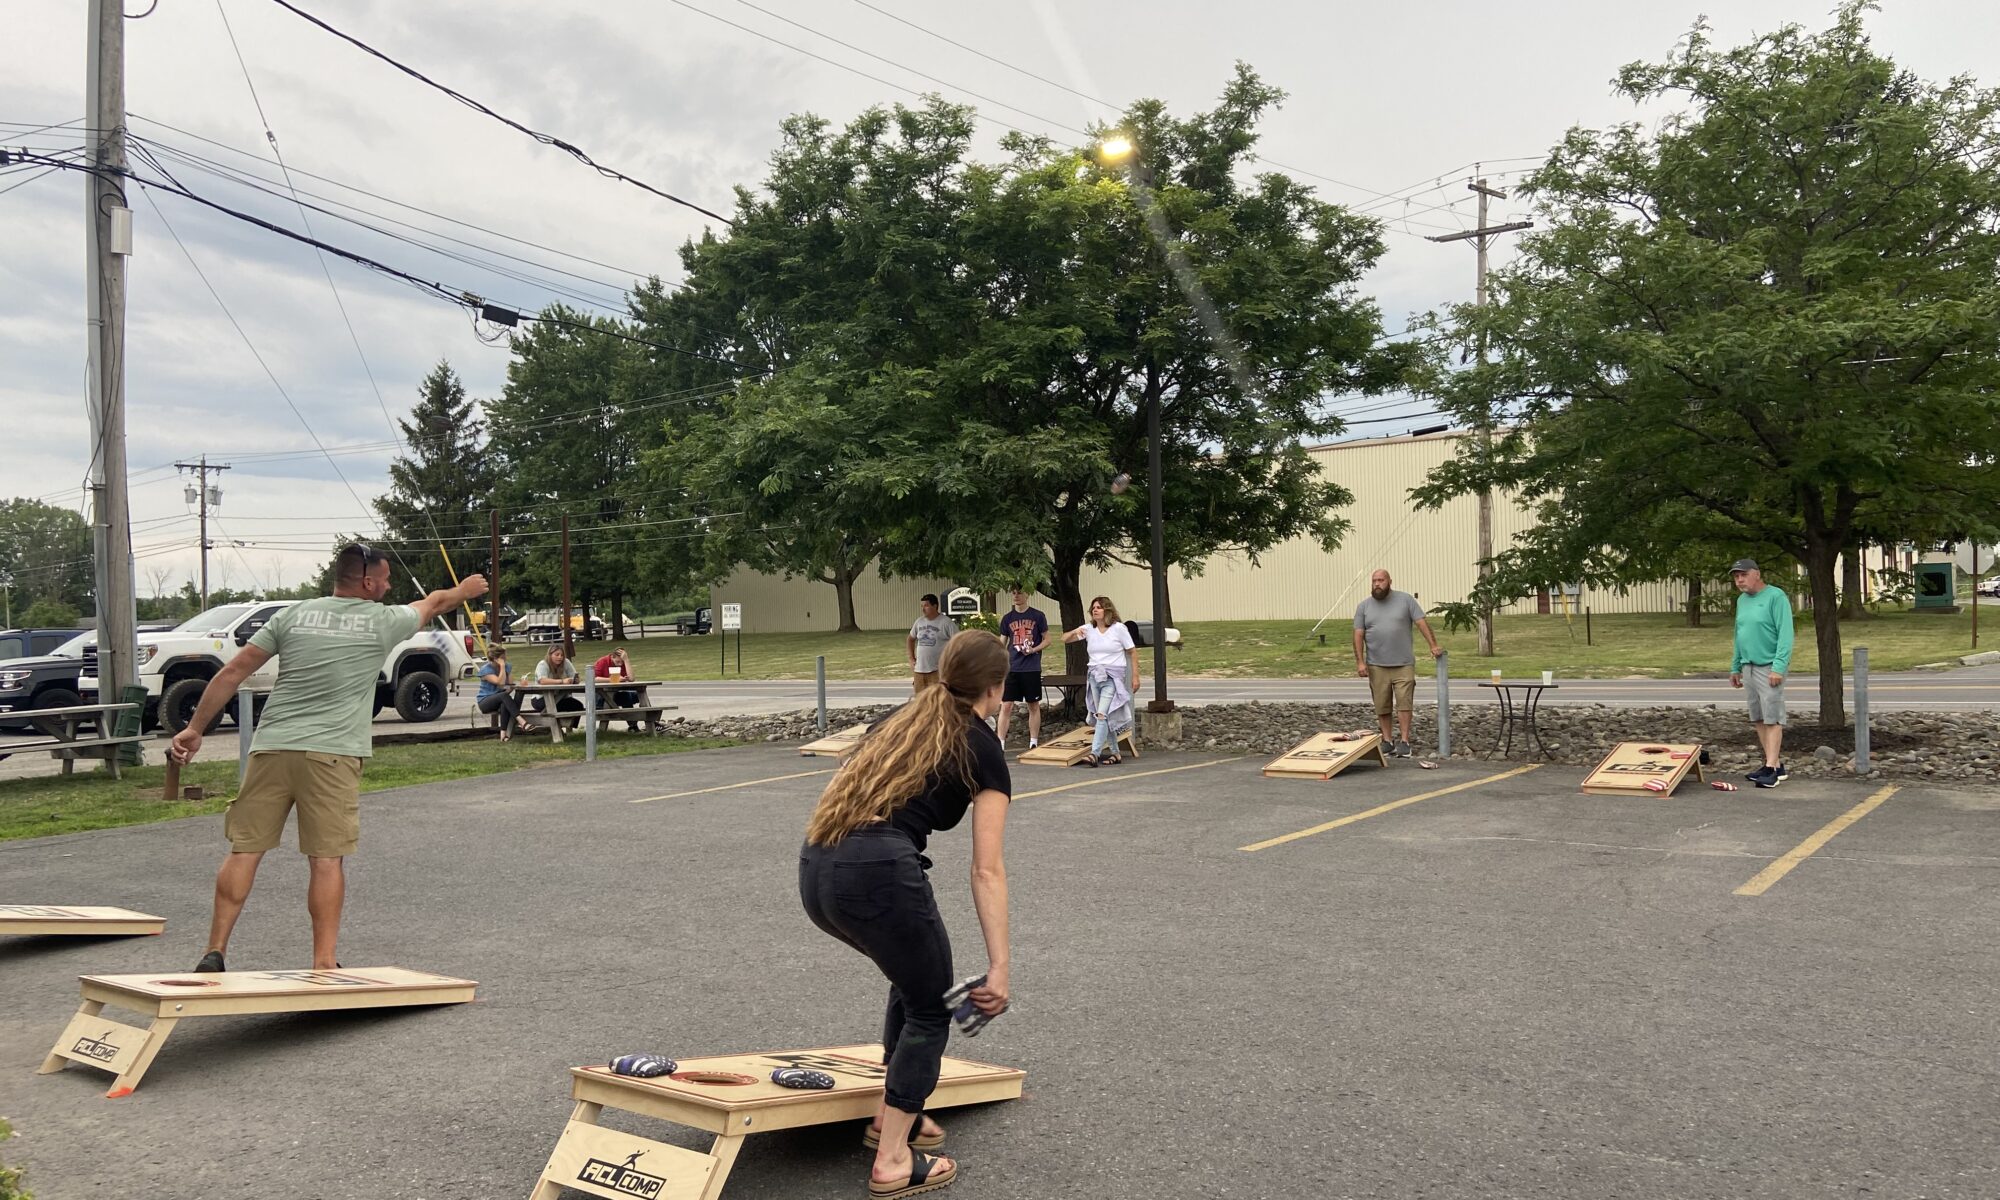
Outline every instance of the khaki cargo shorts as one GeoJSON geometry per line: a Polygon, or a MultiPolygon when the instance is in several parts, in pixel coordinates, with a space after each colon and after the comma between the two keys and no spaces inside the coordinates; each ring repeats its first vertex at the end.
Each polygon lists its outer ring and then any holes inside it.
{"type": "Polygon", "coordinates": [[[928,688],[939,685],[939,672],[913,672],[913,693],[920,693],[928,688]]]}
{"type": "Polygon", "coordinates": [[[1414,707],[1415,669],[1413,663],[1397,666],[1369,665],[1368,680],[1376,715],[1387,717],[1393,712],[1412,712],[1414,707]]]}
{"type": "Polygon", "coordinates": [[[302,854],[318,858],[340,858],[354,853],[359,839],[358,798],[363,765],[361,758],[300,750],[253,751],[242,789],[226,811],[224,829],[233,853],[262,853],[277,847],[289,812],[296,806],[298,813],[298,845],[302,854]]]}

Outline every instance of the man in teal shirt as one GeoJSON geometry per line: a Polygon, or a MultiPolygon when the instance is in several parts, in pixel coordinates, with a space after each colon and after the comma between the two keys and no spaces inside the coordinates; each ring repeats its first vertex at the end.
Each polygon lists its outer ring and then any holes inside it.
{"type": "Polygon", "coordinates": [[[344,897],[344,858],[354,851],[359,832],[358,799],[363,761],[371,755],[372,699],[387,651],[437,616],[486,593],[484,576],[470,575],[456,588],[432,592],[411,606],[381,604],[391,585],[388,555],[355,542],[336,555],[334,593],[286,607],[235,654],[208,684],[187,727],[173,739],[169,752],[180,763],[191,761],[201,746],[204,731],[216,720],[246,678],[278,655],[278,677],[253,737],[248,771],[223,823],[231,849],[217,875],[210,940],[197,972],[225,971],[224,950],[253,884],[263,854],[276,847],[291,809],[298,810],[298,845],[309,861],[308,909],[313,931],[313,969],[332,970],[344,897]]]}
{"type": "Polygon", "coordinates": [[[1732,578],[1740,593],[1736,606],[1731,677],[1732,687],[1746,690],[1750,712],[1765,764],[1746,778],[1760,788],[1773,788],[1789,776],[1780,753],[1786,713],[1783,688],[1793,648],[1793,615],[1787,595],[1780,588],[1766,583],[1755,560],[1744,558],[1733,563],[1732,578]]]}

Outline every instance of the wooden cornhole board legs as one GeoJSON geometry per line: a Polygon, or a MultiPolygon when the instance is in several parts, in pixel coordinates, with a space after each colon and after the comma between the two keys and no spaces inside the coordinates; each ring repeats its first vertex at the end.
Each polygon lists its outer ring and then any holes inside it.
{"type": "Polygon", "coordinates": [[[1312,736],[1265,765],[1262,772],[1267,777],[1303,778],[1323,780],[1331,778],[1359,761],[1371,758],[1383,767],[1389,766],[1380,734],[1370,734],[1357,740],[1340,734],[1323,732],[1312,736]]]}
{"type": "Polygon", "coordinates": [[[1588,794],[1642,796],[1670,796],[1690,772],[1699,781],[1705,779],[1700,767],[1701,745],[1660,742],[1624,742],[1616,746],[1584,779],[1580,789],[1588,794]],[[1658,789],[1646,787],[1648,780],[1657,780],[1662,786],[1658,789]]]}
{"type": "Polygon", "coordinates": [[[134,1090],[179,1020],[195,1017],[462,1003],[474,999],[475,982],[393,967],[361,969],[91,976],[81,977],[82,1004],[37,1071],[41,1074],[55,1073],[72,1061],[113,1073],[117,1077],[106,1096],[120,1098],[134,1090]],[[136,1027],[100,1015],[108,1004],[154,1018],[149,1028],[136,1027]]]}
{"type": "Polygon", "coordinates": [[[158,935],[164,931],[165,918],[115,907],[0,905],[0,935],[158,935]]]}
{"type": "Polygon", "coordinates": [[[830,756],[843,758],[857,747],[860,740],[870,727],[867,722],[828,734],[824,737],[801,746],[799,752],[803,756],[830,756]]]}
{"type": "MultiPolygon", "coordinates": [[[[1095,731],[1091,726],[1082,725],[1019,755],[1017,761],[1024,763],[1065,767],[1074,766],[1089,757],[1095,731]]],[[[1118,745],[1135,760],[1140,756],[1131,730],[1119,734],[1118,745]]]]}
{"type": "MultiPolygon", "coordinates": [[[[880,1044],[681,1060],[675,1074],[647,1079],[618,1076],[601,1066],[571,1068],[572,1093],[577,1103],[529,1200],[554,1200],[564,1187],[610,1200],[637,1196],[655,1200],[712,1200],[719,1195],[748,1134],[874,1117],[882,1101],[885,1074],[880,1044]],[[598,1119],[607,1106],[715,1133],[709,1152],[700,1153],[600,1126],[598,1119]],[[795,1090],[770,1083],[772,1069],[793,1066],[823,1071],[837,1081],[832,1090],[795,1090]]],[[[926,1110],[1019,1098],[1026,1072],[946,1056],[937,1088],[926,1102],[926,1110]]]]}

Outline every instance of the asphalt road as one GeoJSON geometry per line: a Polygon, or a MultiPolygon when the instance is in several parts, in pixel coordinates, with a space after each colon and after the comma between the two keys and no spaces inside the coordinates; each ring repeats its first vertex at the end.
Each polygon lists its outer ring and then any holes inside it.
{"type": "MultiPolygon", "coordinates": [[[[1150,754],[1117,770],[1018,769],[1008,839],[1017,1009],[953,1052],[1027,1069],[1023,1100],[941,1114],[963,1174],[950,1196],[1712,1200],[1845,1196],[1986,1200],[2000,1193],[2000,1108],[1991,1050],[1999,1042],[2000,798],[1914,787],[1896,792],[1756,897],[1735,892],[1871,794],[1865,784],[1797,779],[1775,792],[1683,790],[1667,800],[1583,797],[1575,770],[1496,764],[1359,768],[1326,784],[1261,779],[1257,760],[1150,754]],[[1317,829],[1255,853],[1242,847],[1317,829]]],[[[574,766],[368,795],[342,961],[414,967],[480,979],[480,1002],[455,1008],[185,1021],[132,1097],[104,1099],[109,1076],[82,1068],[31,1074],[76,1005],[78,973],[185,970],[199,955],[220,839],[218,817],[0,845],[1,901],[132,906],[169,917],[164,938],[0,942],[0,1080],[19,1138],[0,1149],[39,1196],[478,1198],[526,1194],[569,1113],[566,1068],[638,1049],[683,1055],[835,1045],[874,1038],[883,990],[871,966],[809,926],[795,899],[795,848],[825,769],[786,750],[760,747],[574,766]]],[[[868,1160],[849,1124],[751,1137],[723,1194],[738,1200],[860,1196],[868,1160]]],[[[271,856],[230,954],[239,970],[305,966],[304,862],[283,849],[271,856]]],[[[966,884],[969,841],[964,828],[933,839],[934,881],[966,973],[982,962],[966,884]]],[[[607,1123],[693,1149],[707,1146],[694,1132],[627,1115],[607,1123]]]]}

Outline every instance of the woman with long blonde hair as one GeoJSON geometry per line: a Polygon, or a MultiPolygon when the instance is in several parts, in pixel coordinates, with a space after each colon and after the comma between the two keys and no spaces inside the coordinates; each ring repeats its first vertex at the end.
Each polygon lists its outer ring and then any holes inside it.
{"type": "Polygon", "coordinates": [[[1121,761],[1118,751],[1119,735],[1134,725],[1133,698],[1138,686],[1137,650],[1129,630],[1120,620],[1116,607],[1107,596],[1097,596],[1089,603],[1089,624],[1063,634],[1065,644],[1085,640],[1088,653],[1085,693],[1088,718],[1094,727],[1091,754],[1085,765],[1114,765],[1121,761]]]}
{"type": "Polygon", "coordinates": [[[950,943],[926,873],[932,862],[924,853],[930,833],[954,828],[972,810],[971,889],[987,952],[985,983],[970,992],[971,1003],[990,1017],[1006,1010],[1009,996],[1007,885],[1001,847],[1012,782],[1001,744],[985,721],[999,711],[1009,654],[1004,643],[989,632],[969,631],[949,639],[939,661],[938,682],[873,726],[827,787],[810,820],[800,860],[800,892],[807,914],[817,927],[871,959],[891,983],[883,1037],[886,1071],[884,1102],[863,1141],[877,1149],[869,1185],[870,1196],[886,1200],[946,1186],[957,1178],[953,1161],[921,1153],[942,1143],[945,1132],[922,1113],[923,1103],[936,1086],[952,1016],[944,998],[953,985],[950,943]]]}

